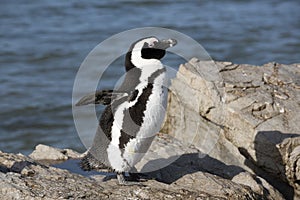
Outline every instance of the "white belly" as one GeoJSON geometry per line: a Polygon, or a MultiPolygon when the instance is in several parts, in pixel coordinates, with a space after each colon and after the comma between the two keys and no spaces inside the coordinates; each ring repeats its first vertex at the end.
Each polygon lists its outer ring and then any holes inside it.
{"type": "MultiPolygon", "coordinates": [[[[165,116],[166,105],[167,101],[167,88],[163,87],[166,75],[162,74],[156,78],[155,84],[153,84],[153,91],[148,100],[146,105],[146,109],[144,114],[143,122],[135,138],[129,140],[129,141],[125,147],[123,154],[119,148],[118,144],[119,140],[112,141],[108,148],[108,157],[111,165],[113,169],[120,172],[125,171],[130,171],[131,168],[141,160],[150,146],[157,132],[159,132],[165,116]]],[[[118,121],[119,129],[122,127],[121,121],[118,121]]],[[[114,113],[117,115],[123,113],[114,113]]],[[[119,130],[111,130],[114,131],[121,131],[119,130]]]]}
{"type": "Polygon", "coordinates": [[[166,105],[167,89],[159,89],[157,88],[153,91],[157,91],[151,95],[147,104],[143,123],[138,134],[136,138],[130,140],[130,141],[126,147],[124,152],[123,157],[127,162],[130,168],[132,167],[140,161],[150,146],[153,140],[155,135],[160,131],[165,115],[166,105]]]}

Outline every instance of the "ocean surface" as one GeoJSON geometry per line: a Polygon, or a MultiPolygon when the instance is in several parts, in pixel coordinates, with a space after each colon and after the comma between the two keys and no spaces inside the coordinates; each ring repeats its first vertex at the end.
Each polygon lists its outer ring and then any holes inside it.
{"type": "MultiPolygon", "coordinates": [[[[213,1],[204,0],[194,1],[168,0],[164,1],[152,0],[129,1],[121,0],[68,1],[50,0],[36,1],[30,0],[18,1],[2,0],[0,8],[0,97],[0,151],[28,154],[40,143],[62,148],[72,148],[81,152],[85,150],[75,128],[72,113],[72,92],[74,80],[80,65],[91,50],[98,44],[111,36],[120,32],[135,28],[148,27],[162,27],[172,29],[183,33],[193,38],[202,45],[213,59],[238,63],[245,63],[259,65],[269,62],[290,63],[300,63],[300,0],[289,0],[241,1],[235,0],[213,1]]],[[[112,67],[103,80],[103,84],[108,87],[113,86],[115,81],[124,73],[123,68],[112,67]]],[[[177,66],[183,61],[172,57],[171,64],[177,66]]],[[[113,65],[122,65],[122,61],[118,61],[113,65]]],[[[119,48],[117,43],[114,48],[119,48]]]]}

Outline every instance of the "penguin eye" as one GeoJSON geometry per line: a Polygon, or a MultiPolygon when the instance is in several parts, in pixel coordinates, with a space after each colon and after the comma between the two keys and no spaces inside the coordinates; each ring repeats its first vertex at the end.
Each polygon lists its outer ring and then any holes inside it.
{"type": "Polygon", "coordinates": [[[157,43],[157,41],[153,41],[149,43],[148,46],[150,48],[156,47],[155,46],[157,43]]]}
{"type": "Polygon", "coordinates": [[[151,48],[154,47],[154,42],[150,43],[147,45],[151,48]]]}

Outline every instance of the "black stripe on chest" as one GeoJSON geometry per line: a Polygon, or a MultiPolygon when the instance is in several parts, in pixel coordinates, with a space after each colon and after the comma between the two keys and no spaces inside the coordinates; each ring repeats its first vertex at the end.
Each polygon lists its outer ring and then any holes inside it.
{"type": "MultiPolygon", "coordinates": [[[[156,71],[148,78],[148,83],[146,87],[143,90],[140,96],[136,97],[136,96],[132,99],[134,100],[138,97],[136,104],[129,108],[124,110],[124,114],[123,123],[121,131],[121,136],[119,140],[119,149],[123,149],[130,139],[135,138],[137,133],[139,132],[140,128],[144,121],[145,112],[147,104],[148,101],[150,96],[153,92],[153,84],[156,78],[160,75],[166,71],[165,67],[156,71]]],[[[136,91],[134,91],[132,95],[137,95],[136,91]]]]}

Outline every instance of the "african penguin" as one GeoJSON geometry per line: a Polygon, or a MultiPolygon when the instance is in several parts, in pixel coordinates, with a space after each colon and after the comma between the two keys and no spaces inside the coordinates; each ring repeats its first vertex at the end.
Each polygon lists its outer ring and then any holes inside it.
{"type": "Polygon", "coordinates": [[[125,61],[125,66],[126,72],[124,80],[117,90],[102,90],[84,97],[75,105],[100,104],[107,105],[100,118],[99,125],[91,147],[81,162],[81,167],[85,170],[99,169],[117,172],[117,177],[120,184],[130,184],[130,182],[125,180],[124,173],[134,171],[134,167],[142,158],[148,149],[155,135],[160,129],[164,119],[167,93],[166,83],[167,79],[166,74],[166,69],[160,60],[165,56],[167,48],[176,45],[177,41],[173,39],[160,40],[153,36],[151,37],[143,38],[133,43],[126,54],[125,61]]]}

